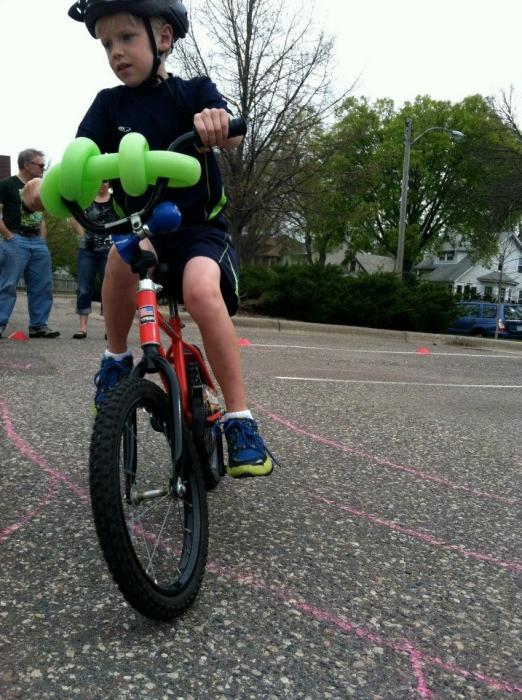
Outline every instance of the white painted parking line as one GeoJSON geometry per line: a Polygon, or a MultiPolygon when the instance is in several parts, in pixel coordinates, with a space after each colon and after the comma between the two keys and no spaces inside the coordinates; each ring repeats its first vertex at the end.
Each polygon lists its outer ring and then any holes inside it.
{"type": "Polygon", "coordinates": [[[446,383],[429,383],[405,381],[366,380],[335,379],[315,377],[304,377],[276,376],[275,379],[286,381],[315,382],[347,384],[370,384],[387,385],[410,386],[438,387],[449,388],[470,388],[493,389],[522,389],[522,385],[505,385],[483,384],[468,384],[446,383]]]}
{"type": "Polygon", "coordinates": [[[506,354],[459,353],[457,352],[441,352],[429,350],[429,353],[420,353],[416,350],[399,351],[393,350],[380,350],[358,349],[347,348],[328,346],[329,347],[315,346],[308,346],[284,344],[266,344],[252,343],[251,347],[285,349],[314,350],[352,353],[357,354],[414,355],[418,355],[440,357],[473,357],[487,359],[522,359],[522,353],[515,352],[506,354]]]}

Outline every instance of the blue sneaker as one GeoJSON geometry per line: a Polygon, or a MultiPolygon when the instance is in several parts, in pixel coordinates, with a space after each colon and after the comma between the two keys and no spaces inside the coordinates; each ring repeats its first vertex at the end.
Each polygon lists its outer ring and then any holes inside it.
{"type": "Polygon", "coordinates": [[[223,425],[223,431],[226,437],[228,448],[228,465],[226,470],[229,475],[235,478],[262,476],[268,476],[273,470],[273,464],[263,440],[259,435],[256,422],[252,419],[246,418],[232,418],[225,421],[223,425]]]}
{"type": "Polygon", "coordinates": [[[96,387],[96,393],[94,403],[97,411],[106,398],[109,391],[121,380],[129,375],[133,367],[133,356],[129,354],[121,360],[115,360],[115,358],[103,356],[100,369],[96,374],[94,378],[94,383],[96,387]]]}

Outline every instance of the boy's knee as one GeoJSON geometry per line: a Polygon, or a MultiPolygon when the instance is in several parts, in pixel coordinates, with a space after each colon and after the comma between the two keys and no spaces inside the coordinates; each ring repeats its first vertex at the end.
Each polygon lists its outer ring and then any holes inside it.
{"type": "Polygon", "coordinates": [[[219,287],[216,288],[214,285],[207,285],[204,284],[184,289],[184,303],[189,313],[195,318],[201,315],[214,314],[221,306],[224,302],[219,287]]]}

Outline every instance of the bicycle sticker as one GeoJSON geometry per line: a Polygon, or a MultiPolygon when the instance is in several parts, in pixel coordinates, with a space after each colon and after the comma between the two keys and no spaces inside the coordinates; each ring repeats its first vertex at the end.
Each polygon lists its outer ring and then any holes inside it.
{"type": "Polygon", "coordinates": [[[152,323],[155,323],[155,319],[154,308],[152,305],[147,305],[145,306],[139,307],[138,314],[140,326],[141,325],[152,323]]]}

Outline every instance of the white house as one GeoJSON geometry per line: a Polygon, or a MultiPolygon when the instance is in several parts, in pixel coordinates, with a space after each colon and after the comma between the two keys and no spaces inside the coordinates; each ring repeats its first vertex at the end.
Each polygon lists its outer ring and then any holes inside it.
{"type": "Polygon", "coordinates": [[[441,253],[437,256],[431,255],[413,268],[426,280],[450,285],[455,293],[462,294],[467,292],[472,296],[486,297],[494,300],[509,301],[515,303],[522,303],[522,243],[514,233],[502,233],[499,237],[499,253],[493,260],[489,267],[473,263],[470,259],[467,248],[462,245],[445,243],[441,253]]]}
{"type": "Polygon", "coordinates": [[[373,274],[379,272],[393,272],[395,268],[395,259],[391,257],[378,255],[369,253],[359,252],[352,258],[348,258],[345,249],[340,248],[335,251],[326,255],[326,264],[341,265],[350,273],[364,272],[368,274],[373,274]]]}

